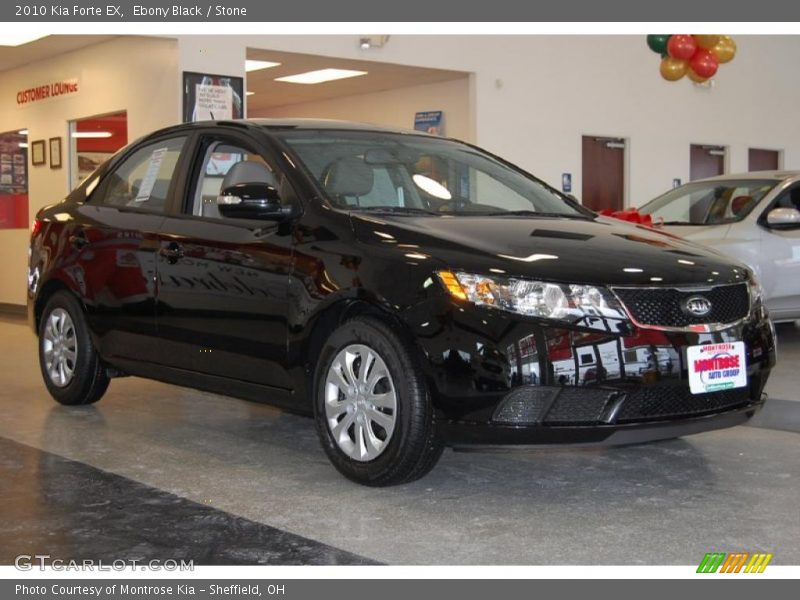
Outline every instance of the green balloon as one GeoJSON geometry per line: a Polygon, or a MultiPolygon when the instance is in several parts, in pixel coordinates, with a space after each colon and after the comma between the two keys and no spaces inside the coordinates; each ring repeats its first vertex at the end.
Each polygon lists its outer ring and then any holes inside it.
{"type": "Polygon", "coordinates": [[[648,46],[652,51],[661,55],[665,54],[667,51],[667,45],[670,35],[666,34],[652,34],[647,36],[647,42],[648,46]]]}

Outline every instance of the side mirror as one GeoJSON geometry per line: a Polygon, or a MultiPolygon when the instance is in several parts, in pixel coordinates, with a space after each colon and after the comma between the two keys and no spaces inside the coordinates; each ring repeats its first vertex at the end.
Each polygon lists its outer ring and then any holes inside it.
{"type": "Polygon", "coordinates": [[[773,208],[767,215],[766,221],[768,227],[776,229],[785,229],[800,228],[800,211],[794,208],[773,208]]]}
{"type": "Polygon", "coordinates": [[[282,220],[292,215],[292,208],[283,205],[277,189],[266,183],[254,182],[233,185],[223,190],[217,198],[217,207],[222,217],[233,218],[271,220],[282,220]]]}

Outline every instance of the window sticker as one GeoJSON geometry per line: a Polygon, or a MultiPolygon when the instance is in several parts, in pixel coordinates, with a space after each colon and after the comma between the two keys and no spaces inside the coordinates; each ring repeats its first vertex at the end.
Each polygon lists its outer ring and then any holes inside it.
{"type": "Polygon", "coordinates": [[[136,202],[143,202],[149,200],[156,182],[164,157],[168,151],[167,147],[155,149],[150,158],[147,170],[142,180],[135,199],[136,202]]]}

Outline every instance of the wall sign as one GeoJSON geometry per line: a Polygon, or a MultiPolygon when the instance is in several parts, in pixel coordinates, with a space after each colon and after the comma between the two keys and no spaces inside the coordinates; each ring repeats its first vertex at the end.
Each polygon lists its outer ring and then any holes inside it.
{"type": "Polygon", "coordinates": [[[28,106],[34,103],[65,96],[73,96],[79,92],[80,86],[78,78],[70,78],[44,83],[44,84],[16,91],[16,103],[18,107],[28,106]]]}
{"type": "Polygon", "coordinates": [[[572,193],[572,173],[562,173],[562,192],[567,193],[572,193]]]}
{"type": "Polygon", "coordinates": [[[422,131],[434,135],[443,135],[443,111],[426,111],[415,113],[414,128],[417,131],[422,131]]]}
{"type": "Polygon", "coordinates": [[[243,78],[230,76],[183,72],[183,122],[228,119],[238,119],[244,117],[243,94],[243,78]]]}
{"type": "Polygon", "coordinates": [[[46,164],[46,159],[45,140],[37,140],[32,142],[31,143],[31,162],[33,166],[40,166],[46,164]]]}

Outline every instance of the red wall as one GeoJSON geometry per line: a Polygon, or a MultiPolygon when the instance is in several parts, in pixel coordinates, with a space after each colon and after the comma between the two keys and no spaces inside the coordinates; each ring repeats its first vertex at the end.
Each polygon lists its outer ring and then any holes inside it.
{"type": "Polygon", "coordinates": [[[126,112],[116,114],[81,120],[77,122],[76,128],[78,132],[104,131],[111,132],[112,136],[108,138],[77,138],[77,152],[94,152],[111,153],[115,152],[127,144],[127,119],[126,112]]]}

